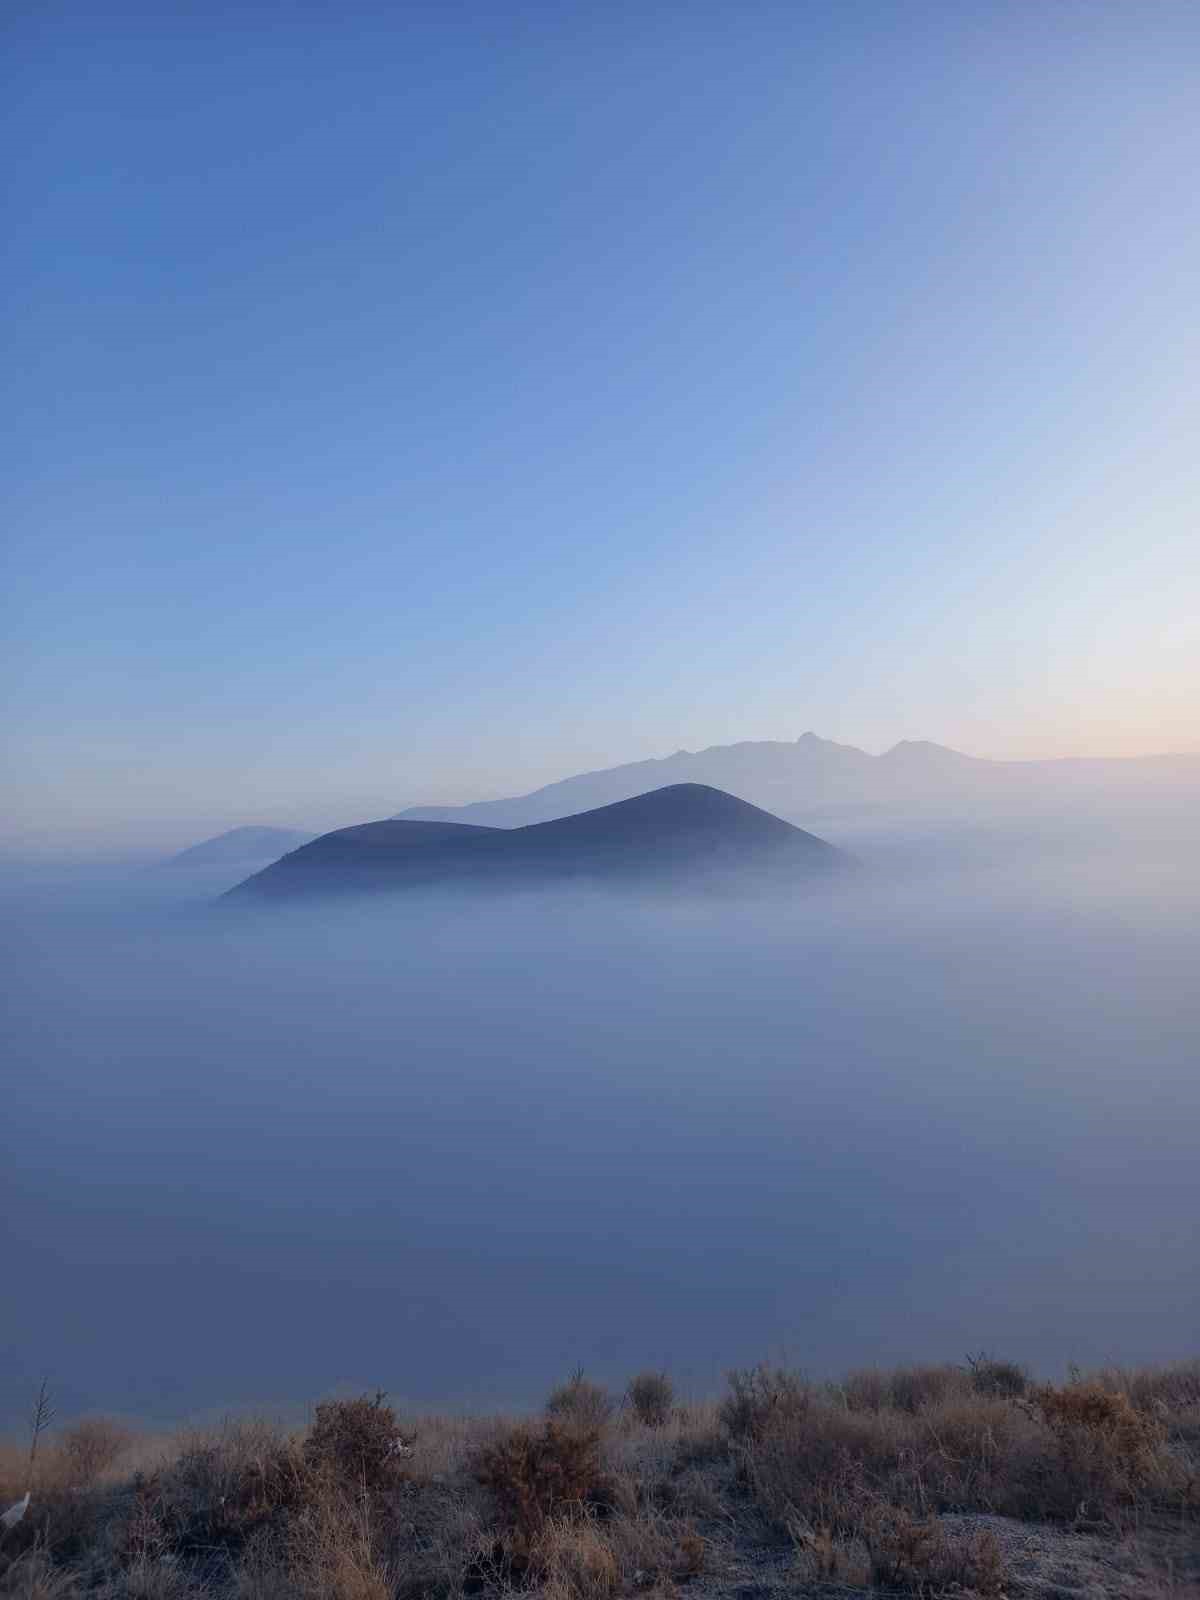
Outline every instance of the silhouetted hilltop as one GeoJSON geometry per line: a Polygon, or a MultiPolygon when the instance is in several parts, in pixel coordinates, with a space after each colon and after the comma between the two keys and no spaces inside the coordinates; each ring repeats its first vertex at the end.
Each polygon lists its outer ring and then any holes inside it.
{"type": "Polygon", "coordinates": [[[166,868],[211,866],[268,860],[307,844],[315,837],[312,833],[281,827],[248,825],[236,827],[188,848],[158,864],[166,868]]]}
{"type": "Polygon", "coordinates": [[[785,883],[827,874],[849,864],[850,858],[822,840],[730,794],[699,784],[678,784],[575,815],[512,830],[446,822],[390,820],[335,831],[286,856],[231,890],[236,897],[288,898],[300,895],[446,886],[521,888],[559,882],[586,881],[637,886],[785,883]]]}

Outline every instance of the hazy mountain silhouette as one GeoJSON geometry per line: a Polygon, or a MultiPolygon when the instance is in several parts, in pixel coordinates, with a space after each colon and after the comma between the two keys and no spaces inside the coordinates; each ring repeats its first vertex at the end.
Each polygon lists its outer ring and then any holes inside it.
{"type": "Polygon", "coordinates": [[[677,784],[568,817],[509,830],[458,823],[392,819],[336,830],[289,854],[229,891],[236,897],[283,898],[312,894],[443,887],[510,889],[576,881],[644,887],[785,884],[825,876],[849,865],[851,859],[824,841],[736,797],[702,784],[677,784]]]}
{"type": "Polygon", "coordinates": [[[978,822],[985,818],[1041,818],[1069,824],[1072,817],[1186,815],[1192,807],[1200,813],[1200,753],[1124,759],[1094,758],[1002,762],[969,756],[927,741],[902,741],[880,756],[820,738],[810,732],[793,742],[742,742],[576,775],[520,796],[456,806],[419,806],[400,812],[399,818],[451,821],[515,828],[622,800],[663,784],[696,783],[711,785],[793,821],[810,822],[857,816],[888,818],[927,817],[978,822]]]}
{"type": "Polygon", "coordinates": [[[252,825],[236,827],[181,851],[157,865],[167,868],[184,868],[235,865],[240,863],[261,862],[276,858],[313,840],[315,835],[310,832],[278,827],[252,825]]]}

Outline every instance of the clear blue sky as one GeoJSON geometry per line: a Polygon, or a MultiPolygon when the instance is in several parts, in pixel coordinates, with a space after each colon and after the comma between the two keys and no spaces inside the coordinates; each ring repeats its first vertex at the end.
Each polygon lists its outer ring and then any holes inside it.
{"type": "Polygon", "coordinates": [[[1200,640],[1200,7],[1190,3],[602,4],[16,4],[8,5],[1,133],[6,167],[4,544],[7,837],[118,840],[261,819],[332,825],[418,803],[517,791],[573,770],[739,738],[822,734],[879,749],[902,737],[929,737],[983,754],[1125,753],[1197,746],[1200,640]]]}

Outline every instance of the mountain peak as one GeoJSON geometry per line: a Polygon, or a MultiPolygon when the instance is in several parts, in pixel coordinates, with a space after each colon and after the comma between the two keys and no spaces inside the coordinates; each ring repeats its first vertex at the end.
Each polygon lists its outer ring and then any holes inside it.
{"type": "Polygon", "coordinates": [[[879,760],[943,766],[974,763],[978,759],[928,740],[902,740],[883,753],[879,760]]]}

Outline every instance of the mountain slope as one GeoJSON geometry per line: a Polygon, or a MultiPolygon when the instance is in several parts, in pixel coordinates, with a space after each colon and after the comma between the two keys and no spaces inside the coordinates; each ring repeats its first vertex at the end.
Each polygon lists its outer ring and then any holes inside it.
{"type": "Polygon", "coordinates": [[[163,868],[220,866],[271,860],[310,842],[315,836],[311,833],[287,828],[264,826],[241,826],[200,842],[159,863],[163,868]]]}
{"type": "Polygon", "coordinates": [[[849,864],[849,858],[822,840],[735,797],[701,784],[672,785],[580,814],[510,830],[431,821],[391,819],[331,833],[294,852],[231,890],[237,898],[288,898],[310,894],[446,887],[513,889],[574,881],[652,887],[791,883],[827,875],[849,864]]]}
{"type": "Polygon", "coordinates": [[[1200,808],[1200,755],[1116,759],[1092,758],[1033,761],[995,761],[972,757],[926,741],[903,741],[878,757],[807,733],[794,742],[768,741],[719,746],[572,776],[525,795],[455,807],[412,807],[399,814],[401,819],[432,819],[515,828],[625,799],[664,783],[700,783],[715,787],[797,822],[826,822],[860,815],[888,819],[920,817],[977,822],[986,818],[1051,818],[1069,825],[1072,817],[1185,815],[1190,807],[1200,808]]]}

